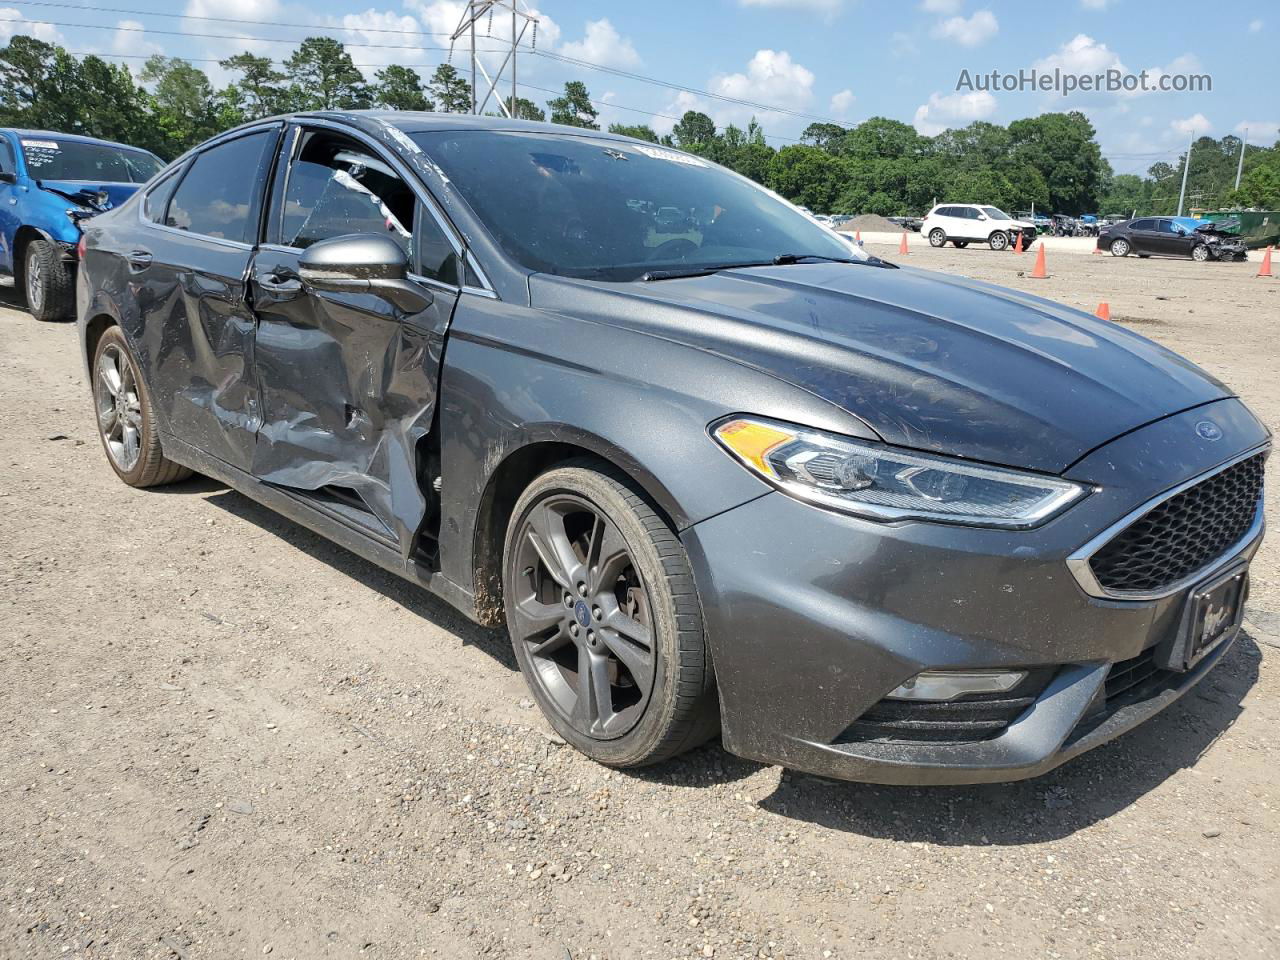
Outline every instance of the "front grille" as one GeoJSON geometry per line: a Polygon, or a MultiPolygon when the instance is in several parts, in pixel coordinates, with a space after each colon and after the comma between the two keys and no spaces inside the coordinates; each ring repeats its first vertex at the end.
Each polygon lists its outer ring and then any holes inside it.
{"type": "Polygon", "coordinates": [[[872,706],[841,735],[839,742],[971,743],[991,739],[999,735],[1033,703],[1052,677],[1053,669],[1035,669],[1014,689],[1002,694],[986,694],[948,702],[931,702],[884,699],[872,706]]]}
{"type": "Polygon", "coordinates": [[[1094,576],[1103,589],[1115,593],[1154,591],[1169,587],[1223,555],[1229,548],[1238,543],[1252,524],[1262,492],[1265,454],[1261,453],[1232,466],[1162,502],[1133,523],[1096,552],[1088,562],[1094,576]]]}
{"type": "Polygon", "coordinates": [[[1151,647],[1134,658],[1112,664],[1105,682],[1105,697],[1108,708],[1114,709],[1126,695],[1136,691],[1149,681],[1161,682],[1169,676],[1172,672],[1158,667],[1155,662],[1155,648],[1151,647]]]}

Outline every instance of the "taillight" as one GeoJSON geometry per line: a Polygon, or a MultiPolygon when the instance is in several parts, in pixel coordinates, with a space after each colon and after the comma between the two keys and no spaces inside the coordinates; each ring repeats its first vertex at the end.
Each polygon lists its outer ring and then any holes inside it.
{"type": "Polygon", "coordinates": [[[79,240],[76,249],[78,259],[82,261],[84,260],[86,249],[86,238],[82,235],[79,240]]]}

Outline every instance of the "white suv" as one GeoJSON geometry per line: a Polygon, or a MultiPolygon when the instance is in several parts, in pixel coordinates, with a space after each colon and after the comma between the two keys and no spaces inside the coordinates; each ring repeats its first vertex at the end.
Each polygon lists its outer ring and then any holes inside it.
{"type": "Polygon", "coordinates": [[[1014,219],[998,208],[992,206],[964,204],[942,204],[934,207],[925,218],[921,231],[933,247],[942,247],[949,241],[959,248],[964,248],[971,242],[987,242],[993,250],[1004,250],[1014,245],[1019,231],[1023,236],[1023,248],[1028,250],[1038,234],[1033,223],[1014,219]]]}

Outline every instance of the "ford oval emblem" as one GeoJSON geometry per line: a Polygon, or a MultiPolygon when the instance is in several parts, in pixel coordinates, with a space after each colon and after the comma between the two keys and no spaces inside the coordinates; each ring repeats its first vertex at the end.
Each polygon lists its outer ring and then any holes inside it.
{"type": "Polygon", "coordinates": [[[1224,432],[1216,423],[1206,420],[1196,423],[1195,430],[1198,436],[1207,441],[1216,441],[1222,438],[1224,432]]]}

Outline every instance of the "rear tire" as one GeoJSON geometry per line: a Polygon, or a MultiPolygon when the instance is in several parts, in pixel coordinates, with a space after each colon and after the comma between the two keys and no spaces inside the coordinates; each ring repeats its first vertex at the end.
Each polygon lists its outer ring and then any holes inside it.
{"type": "Polygon", "coordinates": [[[91,367],[92,389],[95,416],[100,437],[110,465],[123,482],[138,489],[182,481],[192,475],[191,469],[164,458],[156,428],[151,398],[120,327],[112,326],[105,331],[98,343],[91,367]]]}
{"type": "Polygon", "coordinates": [[[1117,257],[1123,257],[1128,255],[1131,249],[1129,242],[1122,238],[1116,238],[1110,245],[1110,254],[1117,257]]]}
{"type": "Polygon", "coordinates": [[[687,556],[678,537],[621,475],[599,461],[582,458],[541,475],[520,496],[507,529],[503,560],[503,589],[507,623],[521,671],[549,723],[568,743],[598,762],[617,767],[633,767],[664,760],[704,742],[719,730],[719,717],[713,670],[703,631],[701,609],[687,556]]]}
{"type": "Polygon", "coordinates": [[[970,241],[961,241],[957,240],[952,242],[954,246],[959,249],[963,249],[967,247],[970,241]]]}
{"type": "Polygon", "coordinates": [[[69,319],[74,313],[74,280],[71,268],[62,258],[56,246],[48,240],[35,239],[28,242],[23,253],[23,290],[29,312],[36,320],[45,322],[69,319]]]}
{"type": "Polygon", "coordinates": [[[947,241],[945,232],[940,228],[935,228],[929,232],[928,239],[931,246],[937,248],[943,247],[947,241]]]}

